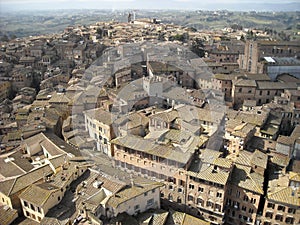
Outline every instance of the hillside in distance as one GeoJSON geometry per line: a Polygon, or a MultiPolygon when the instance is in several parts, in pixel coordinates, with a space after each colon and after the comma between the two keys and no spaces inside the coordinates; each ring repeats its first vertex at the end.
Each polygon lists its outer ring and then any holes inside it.
{"type": "MultiPolygon", "coordinates": [[[[300,16],[299,12],[265,12],[253,11],[249,12],[241,11],[231,11],[223,10],[217,11],[187,10],[135,10],[137,19],[142,18],[155,18],[159,19],[164,23],[172,23],[184,26],[196,28],[198,30],[208,30],[221,29],[225,27],[229,27],[235,23],[245,28],[273,29],[278,32],[285,31],[293,33],[300,31],[300,16]]],[[[100,10],[78,9],[76,10],[47,10],[29,11],[25,10],[21,11],[5,11],[0,14],[0,36],[17,37],[21,37],[62,32],[64,28],[68,26],[85,25],[90,25],[100,21],[113,21],[126,22],[128,13],[132,10],[100,10]]]]}

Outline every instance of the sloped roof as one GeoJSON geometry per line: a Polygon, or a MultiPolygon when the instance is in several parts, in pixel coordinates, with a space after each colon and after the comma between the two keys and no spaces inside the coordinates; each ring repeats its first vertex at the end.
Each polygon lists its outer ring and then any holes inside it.
{"type": "Polygon", "coordinates": [[[0,217],[0,224],[3,225],[9,225],[18,217],[18,213],[17,210],[13,209],[12,210],[9,206],[5,205],[1,205],[3,206],[0,206],[0,215],[3,215],[1,216],[0,217]],[[6,216],[3,216],[4,215],[6,216]]]}
{"type": "Polygon", "coordinates": [[[100,108],[95,108],[97,109],[93,109],[85,111],[84,114],[86,114],[89,118],[94,119],[102,123],[107,125],[111,125],[113,122],[113,115],[111,113],[104,110],[100,108]]]}
{"type": "Polygon", "coordinates": [[[299,207],[300,205],[300,193],[298,190],[294,191],[291,187],[283,187],[283,188],[277,191],[272,193],[268,193],[267,198],[274,201],[286,204],[297,206],[299,207]]]}
{"type": "Polygon", "coordinates": [[[250,171],[246,169],[246,171],[243,166],[235,166],[232,172],[231,180],[230,181],[232,184],[247,190],[261,195],[264,193],[263,190],[263,185],[264,177],[261,175],[250,171]]]}
{"type": "Polygon", "coordinates": [[[154,182],[150,182],[152,183],[137,184],[133,186],[128,186],[114,195],[112,195],[109,199],[107,203],[108,205],[114,208],[116,208],[121,204],[125,203],[126,202],[133,198],[134,198],[147,192],[160,187],[164,185],[162,183],[154,182]]]}
{"type": "Polygon", "coordinates": [[[19,198],[30,202],[38,206],[43,206],[52,194],[54,192],[58,191],[58,189],[56,186],[50,185],[45,186],[41,185],[37,185],[33,184],[34,185],[31,185],[19,195],[19,198]]]}
{"type": "Polygon", "coordinates": [[[37,182],[43,178],[45,174],[49,174],[54,172],[49,165],[44,165],[25,174],[13,179],[2,182],[0,182],[0,191],[7,196],[10,196],[26,188],[33,183],[37,182]]]}
{"type": "Polygon", "coordinates": [[[170,145],[167,145],[157,144],[152,141],[136,136],[131,135],[127,135],[125,136],[119,137],[111,141],[111,143],[132,149],[150,154],[161,157],[167,159],[173,160],[182,163],[187,163],[187,162],[190,158],[192,154],[192,152],[184,152],[179,148],[174,147],[170,145]]]}
{"type": "Polygon", "coordinates": [[[226,184],[229,177],[229,173],[221,170],[215,170],[213,165],[212,165],[210,166],[209,166],[205,169],[199,172],[195,172],[189,171],[186,173],[190,176],[191,176],[204,180],[224,185],[226,184]]]}

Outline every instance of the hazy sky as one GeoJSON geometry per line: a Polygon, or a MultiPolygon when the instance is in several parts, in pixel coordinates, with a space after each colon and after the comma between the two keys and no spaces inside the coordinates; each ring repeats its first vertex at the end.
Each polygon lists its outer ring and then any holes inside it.
{"type": "Polygon", "coordinates": [[[300,10],[300,0],[0,0],[0,10],[13,9],[51,9],[84,8],[107,9],[126,9],[130,8],[151,9],[226,9],[251,10],[253,7],[260,8],[256,5],[262,5],[277,4],[287,4],[293,2],[295,6],[292,7],[293,10],[300,10]]]}

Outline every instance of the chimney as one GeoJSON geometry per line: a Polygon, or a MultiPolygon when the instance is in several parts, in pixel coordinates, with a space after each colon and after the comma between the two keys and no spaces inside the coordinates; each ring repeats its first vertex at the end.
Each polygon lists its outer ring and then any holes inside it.
{"type": "Polygon", "coordinates": [[[88,214],[87,210],[86,205],[83,206],[84,216],[87,220],[88,218],[88,214]]]}
{"type": "Polygon", "coordinates": [[[45,173],[44,174],[43,178],[44,182],[47,182],[48,179],[45,173]]]}
{"type": "Polygon", "coordinates": [[[134,187],[135,183],[134,185],[134,180],[132,174],[130,176],[131,187],[134,187]]]}
{"type": "Polygon", "coordinates": [[[175,104],[175,100],[172,100],[172,110],[174,110],[175,104]]]}

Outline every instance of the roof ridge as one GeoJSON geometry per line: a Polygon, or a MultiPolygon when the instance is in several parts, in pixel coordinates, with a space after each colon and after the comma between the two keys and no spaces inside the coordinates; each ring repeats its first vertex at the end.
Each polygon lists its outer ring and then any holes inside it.
{"type": "Polygon", "coordinates": [[[300,173],[298,173],[291,171],[290,174],[290,179],[289,177],[290,180],[296,177],[299,177],[300,179],[300,173]]]}
{"type": "Polygon", "coordinates": [[[282,191],[291,187],[287,186],[287,187],[283,187],[280,189],[272,193],[267,195],[267,197],[269,197],[282,191]]]}
{"type": "Polygon", "coordinates": [[[182,225],[183,225],[186,217],[186,213],[183,214],[183,218],[181,224],[182,225]]]}
{"type": "MultiPolygon", "coordinates": [[[[21,175],[15,178],[14,178],[14,182],[10,189],[8,193],[8,197],[11,193],[16,183],[16,181],[19,177],[23,175],[21,175]]],[[[24,174],[23,174],[24,175],[24,174]]]]}
{"type": "Polygon", "coordinates": [[[261,187],[257,185],[256,181],[252,178],[251,174],[247,172],[247,175],[252,182],[253,182],[256,187],[257,188],[261,191],[262,195],[264,192],[262,188],[261,190],[261,187]]]}

